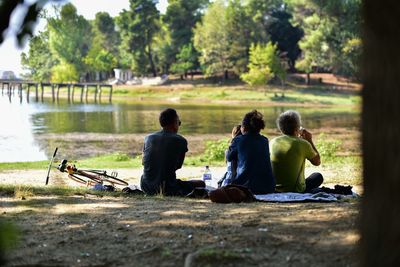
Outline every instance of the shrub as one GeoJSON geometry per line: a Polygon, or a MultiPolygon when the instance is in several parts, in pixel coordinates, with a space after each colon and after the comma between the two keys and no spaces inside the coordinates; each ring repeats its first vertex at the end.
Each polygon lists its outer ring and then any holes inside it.
{"type": "Polygon", "coordinates": [[[318,141],[316,146],[318,150],[323,161],[330,161],[334,159],[341,143],[340,141],[334,140],[328,140],[326,139],[326,135],[322,132],[319,136],[318,141]]]}
{"type": "Polygon", "coordinates": [[[118,162],[125,161],[129,161],[131,158],[130,159],[129,155],[122,153],[117,153],[113,154],[113,160],[118,162]]]}
{"type": "Polygon", "coordinates": [[[225,157],[225,152],[229,145],[229,140],[227,139],[220,139],[222,140],[212,141],[207,141],[206,143],[206,147],[203,158],[208,162],[213,161],[224,161],[225,157]]]}

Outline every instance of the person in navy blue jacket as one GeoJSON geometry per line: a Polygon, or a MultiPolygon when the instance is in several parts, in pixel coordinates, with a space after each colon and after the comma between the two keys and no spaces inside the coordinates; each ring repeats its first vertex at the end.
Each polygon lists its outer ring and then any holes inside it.
{"type": "Polygon", "coordinates": [[[260,130],[265,128],[265,124],[262,114],[255,109],[244,116],[241,129],[243,135],[238,136],[232,141],[227,154],[227,161],[237,160],[237,175],[233,178],[232,183],[233,184],[245,186],[251,190],[255,194],[262,194],[273,193],[275,190],[275,179],[273,175],[271,165],[268,139],[264,136],[260,134],[260,130]]]}

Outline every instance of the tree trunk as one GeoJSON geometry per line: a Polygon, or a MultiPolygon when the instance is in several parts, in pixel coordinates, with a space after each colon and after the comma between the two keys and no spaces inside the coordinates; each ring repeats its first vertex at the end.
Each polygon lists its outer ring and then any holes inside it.
{"type": "Polygon", "coordinates": [[[224,75],[224,81],[225,81],[229,79],[229,75],[228,70],[225,70],[224,75]]]}
{"type": "Polygon", "coordinates": [[[364,187],[364,196],[362,202],[361,220],[360,224],[361,236],[360,246],[361,250],[360,266],[400,266],[400,135],[399,117],[400,113],[400,55],[397,51],[400,43],[400,29],[399,25],[400,11],[400,2],[385,0],[380,1],[372,0],[365,0],[363,8],[364,18],[364,43],[363,74],[364,88],[362,93],[363,97],[362,132],[364,187]]]}
{"type": "Polygon", "coordinates": [[[311,84],[311,74],[307,72],[306,75],[306,84],[309,85],[311,84]]]}
{"type": "Polygon", "coordinates": [[[150,64],[151,71],[154,77],[158,76],[157,75],[157,70],[156,70],[154,62],[152,56],[152,50],[150,45],[149,44],[148,54],[147,52],[149,62],[150,64]]]}

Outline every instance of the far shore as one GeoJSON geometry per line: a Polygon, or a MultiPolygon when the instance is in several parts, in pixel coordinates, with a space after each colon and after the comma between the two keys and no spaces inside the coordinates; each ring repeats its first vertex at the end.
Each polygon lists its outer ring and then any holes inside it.
{"type": "MultiPolygon", "coordinates": [[[[237,80],[229,80],[224,83],[213,83],[206,79],[200,78],[193,80],[181,80],[174,78],[170,80],[164,85],[153,86],[133,85],[113,85],[112,102],[159,102],[177,104],[218,105],[249,105],[274,106],[327,107],[331,106],[340,107],[346,107],[350,106],[359,107],[361,102],[360,92],[361,85],[343,80],[330,74],[313,74],[315,79],[323,82],[314,82],[310,85],[306,85],[299,81],[300,74],[289,76],[287,83],[283,86],[273,84],[262,87],[252,87],[237,80]]],[[[101,103],[108,102],[109,90],[103,90],[101,103]]],[[[90,89],[87,102],[94,102],[94,89],[90,89]]],[[[67,91],[65,88],[60,90],[60,99],[67,99],[67,91]]],[[[52,98],[49,90],[45,91],[44,98],[52,98]]],[[[75,92],[75,102],[80,102],[79,92],[75,92]]]]}

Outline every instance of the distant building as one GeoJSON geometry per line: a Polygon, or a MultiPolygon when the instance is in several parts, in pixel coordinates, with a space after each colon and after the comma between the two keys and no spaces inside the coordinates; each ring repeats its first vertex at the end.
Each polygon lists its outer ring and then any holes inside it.
{"type": "Polygon", "coordinates": [[[17,78],[14,72],[12,71],[0,71],[0,79],[7,80],[16,80],[17,78]]]}
{"type": "Polygon", "coordinates": [[[132,71],[127,69],[114,69],[115,77],[115,79],[120,81],[124,82],[128,81],[132,79],[133,75],[132,71]]]}

